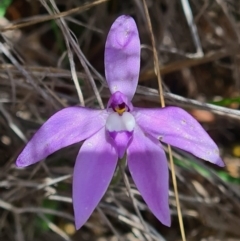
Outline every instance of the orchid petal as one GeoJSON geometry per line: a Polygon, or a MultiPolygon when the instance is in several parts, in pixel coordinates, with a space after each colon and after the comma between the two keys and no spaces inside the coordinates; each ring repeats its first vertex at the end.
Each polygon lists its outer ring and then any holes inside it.
{"type": "Polygon", "coordinates": [[[168,180],[168,169],[167,160],[164,152],[160,144],[157,140],[152,140],[146,136],[138,126],[134,133],[133,139],[127,151],[127,160],[129,169],[133,179],[143,198],[147,204],[149,208],[153,213],[164,225],[169,226],[171,222],[170,217],[170,213],[168,199],[168,191],[169,187],[168,180]]]}
{"type": "Polygon", "coordinates": [[[77,157],[76,162],[74,169],[73,180],[73,203],[75,216],[75,220],[76,228],[78,229],[86,222],[101,199],[106,191],[114,173],[117,163],[117,155],[116,151],[108,141],[108,137],[106,135],[104,127],[98,132],[84,142],[77,157]]]}
{"type": "Polygon", "coordinates": [[[80,107],[70,107],[62,110],[58,112],[52,116],[45,122],[28,143],[21,153],[17,159],[16,164],[19,167],[24,167],[35,163],[46,157],[56,151],[62,148],[81,141],[84,140],[92,135],[102,128],[105,124],[107,116],[106,111],[100,110],[94,110],[86,108],[80,107]]]}
{"type": "Polygon", "coordinates": [[[167,107],[165,108],[146,109],[140,108],[135,108],[135,115],[136,121],[140,126],[144,132],[148,133],[163,142],[179,148],[189,152],[198,157],[220,166],[225,166],[219,155],[219,150],[217,146],[207,133],[202,127],[192,116],[182,109],[177,107],[167,107]]]}
{"type": "Polygon", "coordinates": [[[135,21],[129,16],[121,16],[117,18],[111,27],[106,41],[105,52],[105,73],[106,77],[110,90],[112,94],[118,91],[122,92],[125,95],[131,100],[136,90],[139,75],[140,67],[140,42],[137,27],[135,21]]]}

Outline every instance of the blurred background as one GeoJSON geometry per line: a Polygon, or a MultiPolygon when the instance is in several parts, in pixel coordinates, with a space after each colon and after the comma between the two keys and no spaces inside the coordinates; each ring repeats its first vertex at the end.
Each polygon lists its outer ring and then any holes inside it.
{"type": "MultiPolygon", "coordinates": [[[[135,106],[150,107],[160,107],[157,79],[154,71],[152,43],[142,0],[123,1],[113,0],[84,1],[80,0],[0,0],[0,241],[50,241],[72,240],[86,241],[145,240],[175,241],[181,240],[173,188],[170,180],[169,202],[172,216],[172,226],[168,228],[164,226],[151,214],[134,185],[127,170],[132,192],[146,224],[144,227],[135,211],[122,179],[112,184],[100,204],[84,227],[75,231],[71,195],[71,177],[75,159],[81,143],[66,148],[50,156],[44,161],[24,169],[17,169],[14,164],[17,156],[36,130],[55,112],[67,106],[83,105],[94,108],[101,108],[107,105],[109,94],[104,75],[104,47],[107,34],[112,23],[119,15],[128,14],[134,18],[138,26],[141,42],[141,70],[138,89],[133,101],[135,106]]],[[[226,168],[220,168],[195,158],[189,154],[173,149],[173,154],[187,241],[235,241],[240,240],[240,114],[239,106],[240,100],[240,0],[146,0],[160,61],[160,68],[163,81],[164,95],[167,105],[173,105],[182,107],[195,117],[219,146],[226,168]]]]}

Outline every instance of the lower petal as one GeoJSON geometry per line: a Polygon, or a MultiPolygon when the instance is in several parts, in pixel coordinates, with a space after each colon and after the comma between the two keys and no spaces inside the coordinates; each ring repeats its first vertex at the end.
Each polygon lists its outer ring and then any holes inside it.
{"type": "Polygon", "coordinates": [[[103,196],[106,191],[109,184],[113,176],[117,163],[118,157],[115,148],[107,141],[108,137],[106,137],[105,128],[103,128],[93,136],[85,141],[81,148],[77,157],[76,162],[74,169],[73,180],[73,202],[76,228],[79,229],[88,219],[103,196]]]}
{"type": "Polygon", "coordinates": [[[143,198],[147,204],[149,208],[153,213],[164,225],[169,226],[171,222],[170,217],[170,213],[168,199],[169,182],[168,177],[168,169],[167,160],[164,152],[158,141],[150,139],[146,136],[138,126],[134,133],[133,139],[127,151],[127,156],[128,166],[133,179],[143,198]]]}

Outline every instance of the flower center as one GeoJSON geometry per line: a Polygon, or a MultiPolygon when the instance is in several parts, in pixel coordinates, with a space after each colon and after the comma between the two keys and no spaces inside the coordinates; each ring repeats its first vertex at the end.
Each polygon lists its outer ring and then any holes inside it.
{"type": "Polygon", "coordinates": [[[107,107],[108,113],[108,118],[107,118],[105,127],[108,134],[110,138],[113,142],[113,144],[116,148],[119,158],[123,158],[124,154],[133,135],[134,129],[136,125],[135,117],[133,116],[131,112],[133,108],[132,104],[125,95],[118,91],[114,93],[113,93],[109,100],[107,107]]]}
{"type": "Polygon", "coordinates": [[[136,123],[134,116],[129,112],[124,111],[127,108],[113,108],[117,111],[115,112],[110,113],[106,121],[106,128],[107,132],[112,140],[113,140],[113,144],[115,145],[119,158],[123,157],[129,142],[131,140],[136,123]]]}
{"type": "Polygon", "coordinates": [[[114,111],[118,113],[120,115],[122,115],[126,110],[127,112],[127,108],[125,104],[123,103],[119,105],[117,105],[114,109],[114,111]]]}
{"type": "Polygon", "coordinates": [[[133,131],[136,123],[135,120],[134,116],[130,113],[133,108],[131,102],[129,102],[126,96],[125,96],[120,92],[116,92],[111,96],[109,102],[108,101],[108,106],[109,110],[111,108],[114,112],[110,111],[109,115],[106,121],[106,129],[110,132],[125,132],[123,131],[131,132],[133,131]]]}

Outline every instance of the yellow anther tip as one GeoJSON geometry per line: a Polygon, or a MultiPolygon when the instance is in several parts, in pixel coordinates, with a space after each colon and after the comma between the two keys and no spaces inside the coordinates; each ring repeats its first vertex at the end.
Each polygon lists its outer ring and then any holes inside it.
{"type": "Polygon", "coordinates": [[[121,109],[117,107],[116,106],[115,111],[120,115],[122,115],[126,110],[126,108],[121,108],[121,109]]]}

